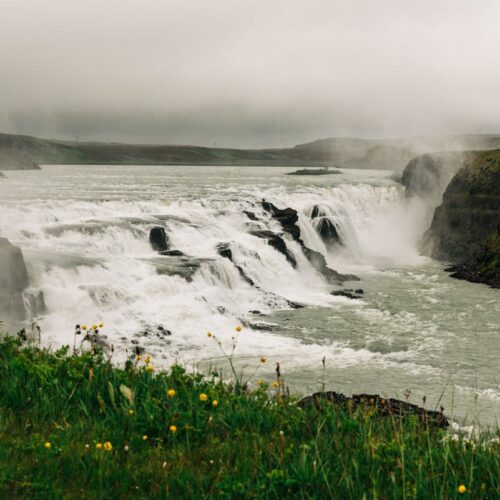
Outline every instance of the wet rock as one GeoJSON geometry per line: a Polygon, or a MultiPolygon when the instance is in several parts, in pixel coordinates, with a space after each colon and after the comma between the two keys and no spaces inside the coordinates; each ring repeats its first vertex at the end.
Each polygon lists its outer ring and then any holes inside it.
{"type": "Polygon", "coordinates": [[[158,252],[166,252],[169,248],[168,242],[168,238],[164,228],[159,226],[155,226],[150,230],[149,239],[152,249],[158,252]]]}
{"type": "Polygon", "coordinates": [[[349,408],[353,411],[373,411],[376,416],[402,419],[406,419],[412,417],[417,417],[422,426],[434,429],[445,429],[449,427],[450,423],[448,418],[441,412],[429,410],[407,402],[391,398],[387,399],[383,398],[379,395],[361,394],[355,394],[350,397],[331,391],[326,392],[318,392],[299,401],[298,405],[303,408],[313,406],[319,410],[325,404],[330,404],[340,408],[349,408]]]}
{"type": "Polygon", "coordinates": [[[255,214],[254,212],[245,210],[243,212],[249,219],[253,221],[257,221],[259,220],[255,214]]]}
{"type": "Polygon", "coordinates": [[[300,241],[300,228],[296,224],[298,221],[298,215],[297,211],[291,208],[279,209],[273,204],[265,200],[262,200],[262,206],[264,210],[271,214],[273,218],[279,221],[284,230],[292,236],[296,241],[300,241]]]}
{"type": "Polygon", "coordinates": [[[267,230],[256,230],[249,233],[262,239],[266,239],[267,243],[273,248],[284,255],[287,261],[295,268],[297,265],[296,261],[292,254],[288,249],[285,242],[282,237],[271,231],[267,230]]]}
{"type": "Polygon", "coordinates": [[[167,250],[165,251],[161,251],[160,253],[161,255],[170,256],[183,256],[185,255],[182,251],[178,250],[167,250]]]}
{"type": "Polygon", "coordinates": [[[341,296],[352,299],[361,299],[362,297],[357,291],[355,292],[354,293],[352,289],[346,289],[342,290],[339,290],[331,292],[331,295],[336,296],[341,296]]]}
{"type": "Polygon", "coordinates": [[[364,294],[364,290],[362,289],[357,289],[356,288],[355,293],[360,294],[364,294]]]}
{"type": "Polygon", "coordinates": [[[153,259],[148,259],[148,262],[154,265],[158,274],[163,275],[173,276],[175,275],[180,276],[189,282],[200,267],[201,261],[195,258],[186,256],[164,256],[153,259]]]}
{"type": "Polygon", "coordinates": [[[234,262],[233,257],[232,251],[228,243],[219,243],[216,248],[218,254],[222,257],[226,258],[232,262],[235,266],[243,280],[251,286],[255,286],[255,284],[251,278],[247,276],[242,267],[234,262]]]}
{"type": "Polygon", "coordinates": [[[315,205],[312,209],[310,217],[314,220],[314,226],[316,230],[321,237],[324,242],[329,246],[338,245],[343,245],[342,240],[338,232],[337,228],[325,211],[321,206],[315,205]]]}
{"type": "Polygon", "coordinates": [[[26,319],[26,315],[25,304],[23,294],[29,284],[28,276],[25,262],[20,248],[13,245],[5,238],[0,238],[0,312],[2,319],[15,322],[26,319]]]}
{"type": "Polygon", "coordinates": [[[304,245],[302,249],[314,269],[319,273],[324,276],[327,282],[331,284],[336,284],[340,283],[344,281],[356,281],[360,279],[357,276],[353,275],[347,275],[341,274],[336,271],[329,268],[326,262],[325,258],[321,253],[314,250],[308,248],[304,245]]]}

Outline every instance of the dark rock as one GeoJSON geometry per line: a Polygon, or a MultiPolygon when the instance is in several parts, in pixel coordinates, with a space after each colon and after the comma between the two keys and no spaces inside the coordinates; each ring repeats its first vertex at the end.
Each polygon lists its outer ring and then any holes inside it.
{"type": "Polygon", "coordinates": [[[282,237],[271,231],[267,230],[256,230],[249,233],[260,238],[266,239],[268,244],[273,248],[284,255],[287,261],[295,268],[297,264],[295,259],[291,252],[288,249],[285,242],[282,237]]]}
{"type": "Polygon", "coordinates": [[[149,239],[152,249],[158,252],[163,252],[167,251],[169,246],[168,243],[168,238],[164,228],[159,226],[155,226],[150,230],[149,239]]]}
{"type": "Polygon", "coordinates": [[[359,280],[359,278],[353,275],[343,275],[329,268],[323,255],[315,250],[310,249],[306,246],[301,238],[300,228],[297,224],[298,220],[298,216],[297,211],[291,208],[279,209],[271,203],[263,199],[262,204],[264,210],[270,213],[272,217],[279,221],[284,231],[290,234],[294,240],[298,242],[301,247],[304,254],[315,270],[324,276],[328,283],[339,283],[348,280],[359,280]]]}
{"type": "Polygon", "coordinates": [[[134,347],[134,352],[136,356],[141,355],[145,353],[145,348],[137,345],[137,346],[134,347]]]}
{"type": "Polygon", "coordinates": [[[178,250],[167,250],[165,251],[158,252],[162,255],[167,256],[183,256],[185,255],[182,251],[178,250]]]}
{"type": "Polygon", "coordinates": [[[312,208],[310,216],[314,221],[314,226],[316,230],[323,240],[328,246],[332,246],[338,244],[343,245],[342,240],[334,223],[327,214],[324,208],[320,206],[316,205],[312,208]]]}
{"type": "Polygon", "coordinates": [[[364,290],[362,289],[357,289],[356,288],[355,293],[360,294],[364,294],[364,290]]]}
{"type": "Polygon", "coordinates": [[[343,172],[335,169],[331,170],[327,167],[324,168],[320,169],[302,169],[292,172],[286,174],[286,175],[307,176],[333,175],[340,174],[343,172]]]}
{"type": "Polygon", "coordinates": [[[245,210],[243,212],[250,220],[254,221],[258,221],[258,219],[254,212],[245,210]]]}
{"type": "Polygon", "coordinates": [[[255,284],[251,278],[247,276],[243,268],[234,262],[233,257],[232,251],[228,243],[219,243],[216,248],[218,254],[222,257],[229,259],[235,266],[243,280],[251,286],[255,286],[255,284]]]}
{"type": "Polygon", "coordinates": [[[363,298],[359,294],[355,293],[354,294],[352,290],[348,290],[347,289],[343,290],[340,290],[331,292],[331,295],[336,296],[341,296],[352,299],[359,299],[363,298]]]}
{"type": "Polygon", "coordinates": [[[298,405],[303,408],[312,406],[320,410],[323,405],[330,404],[340,408],[348,408],[354,411],[373,411],[376,416],[383,417],[388,417],[398,419],[405,419],[413,417],[417,417],[420,423],[424,428],[439,429],[445,429],[449,427],[450,423],[448,418],[441,412],[429,410],[407,402],[391,398],[385,399],[378,395],[362,394],[357,394],[350,397],[331,391],[326,392],[318,392],[299,401],[298,405]]]}
{"type": "Polygon", "coordinates": [[[131,343],[134,345],[138,345],[139,343],[139,341],[134,339],[133,341],[132,339],[131,343]]]}

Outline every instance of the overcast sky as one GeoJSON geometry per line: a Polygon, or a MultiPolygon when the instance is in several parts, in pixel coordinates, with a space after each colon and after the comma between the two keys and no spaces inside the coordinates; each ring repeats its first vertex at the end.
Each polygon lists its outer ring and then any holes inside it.
{"type": "Polygon", "coordinates": [[[285,146],[329,136],[392,137],[431,133],[500,132],[500,0],[59,0],[0,0],[0,131],[52,137],[162,143],[182,143],[225,146],[285,146]]]}

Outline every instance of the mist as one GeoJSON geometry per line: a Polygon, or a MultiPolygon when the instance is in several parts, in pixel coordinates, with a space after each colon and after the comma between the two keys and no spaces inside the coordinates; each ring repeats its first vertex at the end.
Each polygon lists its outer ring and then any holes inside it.
{"type": "Polygon", "coordinates": [[[453,0],[406,2],[391,0],[384,2],[317,0],[311,2],[217,1],[107,1],[65,2],[58,0],[24,2],[5,0],[0,5],[0,131],[66,139],[156,143],[173,143],[245,147],[281,147],[329,136],[398,137],[428,134],[491,133],[500,131],[500,66],[498,62],[500,4],[494,0],[477,3],[453,0]]]}

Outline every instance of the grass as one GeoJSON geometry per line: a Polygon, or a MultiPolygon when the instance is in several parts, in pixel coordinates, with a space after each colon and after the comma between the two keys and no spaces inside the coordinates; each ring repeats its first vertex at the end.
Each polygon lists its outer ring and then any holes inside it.
{"type": "Polygon", "coordinates": [[[155,372],[149,359],[129,361],[123,368],[114,367],[102,353],[85,352],[71,355],[68,348],[52,352],[23,344],[18,338],[0,341],[0,498],[285,498],[491,498],[500,496],[500,445],[497,437],[484,434],[472,441],[460,435],[453,439],[444,431],[423,428],[417,419],[382,418],[369,406],[355,410],[329,405],[301,409],[294,398],[287,395],[281,382],[276,389],[263,383],[253,388],[221,382],[217,374],[203,377],[176,365],[167,372],[155,372]]]}

